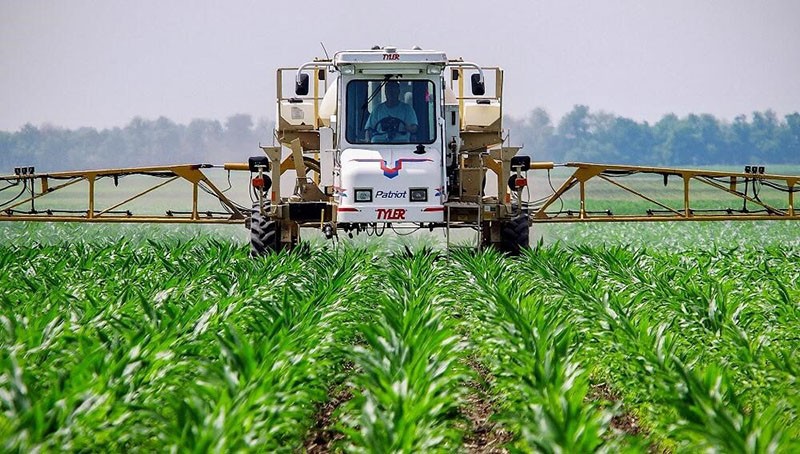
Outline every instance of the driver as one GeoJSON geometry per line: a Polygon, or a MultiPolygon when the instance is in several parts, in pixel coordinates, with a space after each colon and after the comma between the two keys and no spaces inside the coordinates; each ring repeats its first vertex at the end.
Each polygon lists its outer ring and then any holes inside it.
{"type": "Polygon", "coordinates": [[[399,101],[399,94],[400,90],[398,81],[387,81],[384,86],[385,101],[377,106],[370,115],[366,123],[366,137],[369,142],[410,142],[410,133],[416,133],[418,121],[415,113],[411,106],[399,101]]]}

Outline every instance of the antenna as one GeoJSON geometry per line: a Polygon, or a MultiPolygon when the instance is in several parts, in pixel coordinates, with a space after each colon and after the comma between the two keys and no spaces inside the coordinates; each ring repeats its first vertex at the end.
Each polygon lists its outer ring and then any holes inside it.
{"type": "Polygon", "coordinates": [[[320,41],[320,44],[325,54],[327,59],[330,60],[330,58],[326,49],[322,41],[320,41]]]}

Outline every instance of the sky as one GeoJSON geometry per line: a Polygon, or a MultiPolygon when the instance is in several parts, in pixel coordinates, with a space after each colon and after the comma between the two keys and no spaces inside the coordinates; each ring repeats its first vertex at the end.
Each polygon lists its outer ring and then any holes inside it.
{"type": "Polygon", "coordinates": [[[296,66],[323,54],[321,41],[329,52],[390,44],[405,49],[416,45],[487,66],[505,68],[504,114],[523,119],[535,107],[543,107],[555,121],[577,104],[652,124],[666,114],[709,113],[728,121],[741,114],[772,109],[780,116],[800,110],[800,0],[582,1],[380,1],[342,0],[335,2],[199,1],[0,0],[0,130],[15,131],[25,124],[105,128],[125,125],[134,117],[153,119],[164,116],[182,124],[197,118],[223,120],[232,114],[245,113],[257,118],[274,119],[275,69],[296,66]]]}

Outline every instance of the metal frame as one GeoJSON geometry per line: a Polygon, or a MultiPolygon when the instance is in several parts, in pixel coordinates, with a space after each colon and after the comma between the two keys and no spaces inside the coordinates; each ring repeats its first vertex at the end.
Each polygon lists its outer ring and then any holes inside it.
{"type": "MultiPolygon", "coordinates": [[[[209,180],[201,169],[215,167],[202,163],[201,165],[180,165],[63,172],[6,176],[0,178],[12,184],[26,183],[30,185],[30,196],[22,200],[0,205],[0,221],[88,222],[161,223],[236,224],[242,223],[249,214],[244,211],[209,180]],[[190,183],[192,188],[191,212],[179,213],[168,211],[163,215],[137,215],[124,208],[132,202],[141,199],[156,190],[180,180],[190,183]],[[122,201],[106,207],[98,207],[95,198],[95,182],[102,178],[117,178],[130,175],[143,175],[166,180],[155,184],[129,197],[122,201]],[[54,210],[36,211],[35,201],[48,195],[81,182],[88,182],[87,203],[87,210],[54,210]],[[227,209],[228,213],[201,213],[198,209],[198,198],[201,185],[227,209]],[[15,209],[30,204],[30,211],[20,211],[15,209]],[[34,186],[38,180],[42,189],[37,193],[34,186]],[[66,181],[53,187],[51,181],[66,181]]],[[[239,165],[233,165],[227,170],[242,170],[239,165]]]]}
{"type": "Polygon", "coordinates": [[[610,222],[697,221],[736,220],[800,220],[800,214],[794,205],[794,192],[800,192],[798,184],[800,177],[770,174],[743,173],[689,169],[579,163],[568,163],[564,166],[576,168],[575,172],[530,216],[532,223],[578,222],[610,222]],[[641,200],[649,202],[664,209],[657,213],[651,210],[643,215],[614,214],[610,210],[601,215],[595,215],[587,210],[587,203],[592,201],[586,191],[586,184],[593,180],[607,182],[641,200]],[[627,176],[636,174],[658,175],[666,179],[671,176],[677,176],[682,182],[683,207],[678,208],[670,207],[667,203],[654,196],[645,195],[640,191],[614,180],[611,176],[627,176]],[[712,211],[692,207],[693,194],[690,183],[694,181],[702,183],[723,193],[731,195],[744,202],[749,202],[761,208],[759,211],[724,209],[712,211]],[[739,184],[750,184],[754,182],[768,182],[773,185],[785,185],[787,199],[785,208],[772,206],[738,189],[739,184]],[[578,187],[579,209],[577,213],[550,212],[546,210],[574,188],[578,187]],[[726,180],[727,186],[718,180],[726,180]]]}

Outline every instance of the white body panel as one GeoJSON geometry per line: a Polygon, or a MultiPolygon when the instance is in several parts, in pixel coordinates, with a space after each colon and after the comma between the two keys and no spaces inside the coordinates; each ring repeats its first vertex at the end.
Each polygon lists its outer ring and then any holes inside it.
{"type": "Polygon", "coordinates": [[[319,106],[319,113],[320,121],[323,126],[331,126],[331,117],[336,115],[337,111],[338,95],[338,84],[327,90],[319,106]]]}
{"type": "Polygon", "coordinates": [[[334,184],[334,143],[333,130],[329,127],[319,127],[320,143],[320,153],[319,157],[320,167],[320,185],[323,189],[334,184]]]}
{"type": "Polygon", "coordinates": [[[354,50],[342,51],[335,54],[333,61],[336,66],[348,64],[368,63],[371,64],[381,64],[391,68],[398,68],[394,63],[404,63],[408,62],[417,63],[431,63],[443,65],[447,63],[448,59],[445,53],[440,51],[407,49],[399,49],[386,47],[386,48],[367,50],[354,50]]]}
{"type": "Polygon", "coordinates": [[[501,116],[501,110],[499,102],[489,102],[488,100],[483,104],[478,104],[475,100],[471,100],[464,103],[464,120],[465,128],[470,129],[473,127],[481,128],[490,126],[500,120],[501,116]]]}
{"type": "Polygon", "coordinates": [[[397,146],[376,149],[350,148],[343,150],[340,157],[341,166],[339,183],[336,188],[336,198],[339,204],[338,222],[443,222],[443,205],[442,163],[440,150],[432,149],[424,154],[415,154],[413,145],[397,146]],[[423,189],[427,190],[427,201],[411,201],[411,189],[423,189]],[[372,202],[356,201],[356,190],[372,190],[372,202]]]}
{"type": "Polygon", "coordinates": [[[309,100],[303,100],[299,102],[280,101],[279,105],[278,116],[288,124],[293,126],[314,125],[314,109],[313,102],[309,100]]]}

